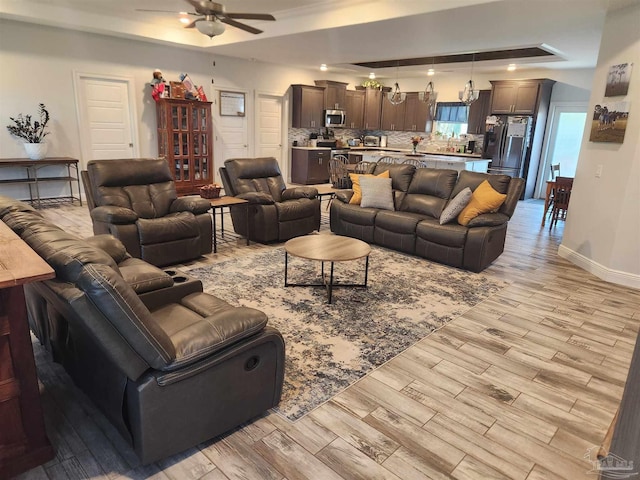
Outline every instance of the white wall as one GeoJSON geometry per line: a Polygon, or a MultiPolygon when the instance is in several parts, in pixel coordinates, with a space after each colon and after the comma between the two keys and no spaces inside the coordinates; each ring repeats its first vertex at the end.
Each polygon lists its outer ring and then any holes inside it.
{"type": "Polygon", "coordinates": [[[633,6],[609,13],[606,20],[588,110],[593,111],[594,105],[603,101],[607,75],[611,65],[629,62],[635,64],[627,99],[631,104],[624,144],[594,143],[589,141],[591,122],[589,118],[585,129],[567,221],[559,254],[606,280],[640,288],[640,53],[640,32],[638,25],[640,6],[633,6]],[[603,166],[601,179],[594,175],[599,165],[603,166]]]}

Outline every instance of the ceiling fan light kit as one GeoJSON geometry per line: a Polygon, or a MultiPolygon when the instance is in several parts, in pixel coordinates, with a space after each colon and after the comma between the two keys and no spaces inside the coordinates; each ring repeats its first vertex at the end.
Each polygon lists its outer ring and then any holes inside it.
{"type": "Polygon", "coordinates": [[[199,32],[212,38],[215,36],[220,35],[225,31],[226,27],[223,23],[216,18],[209,19],[207,15],[207,19],[196,21],[195,26],[199,32]]]}

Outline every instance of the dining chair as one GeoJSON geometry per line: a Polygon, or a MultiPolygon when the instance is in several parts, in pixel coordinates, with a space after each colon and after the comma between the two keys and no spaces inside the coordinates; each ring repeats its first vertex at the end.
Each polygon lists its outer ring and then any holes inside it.
{"type": "Polygon", "coordinates": [[[552,164],[550,165],[551,173],[551,178],[552,182],[556,177],[561,175],[560,170],[560,164],[552,164]]]}
{"type": "Polygon", "coordinates": [[[330,177],[330,182],[334,188],[345,189],[350,188],[350,184],[349,173],[347,169],[348,159],[345,155],[338,154],[333,156],[329,161],[328,166],[330,177]]]}
{"type": "Polygon", "coordinates": [[[376,162],[379,164],[385,163],[390,164],[395,164],[396,162],[396,161],[393,157],[389,156],[383,156],[376,162]]]}
{"type": "Polygon", "coordinates": [[[427,163],[422,160],[415,159],[413,158],[409,158],[411,159],[407,159],[402,162],[404,164],[408,164],[413,165],[417,168],[427,168],[427,163]]]}
{"type": "Polygon", "coordinates": [[[362,161],[354,165],[354,168],[353,173],[359,174],[363,174],[372,173],[377,163],[373,162],[362,161]]]}
{"type": "Polygon", "coordinates": [[[557,176],[555,182],[551,221],[550,219],[549,229],[556,225],[559,219],[566,220],[573,182],[573,177],[565,177],[557,176]]]}

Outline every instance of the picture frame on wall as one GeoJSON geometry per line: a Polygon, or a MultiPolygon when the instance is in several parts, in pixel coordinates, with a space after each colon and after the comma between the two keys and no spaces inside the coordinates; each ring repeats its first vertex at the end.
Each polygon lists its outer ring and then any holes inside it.
{"type": "Polygon", "coordinates": [[[590,140],[592,142],[623,143],[626,129],[629,112],[630,102],[626,101],[610,101],[604,100],[600,103],[595,105],[593,113],[590,140]]]}
{"type": "Polygon", "coordinates": [[[627,95],[629,87],[631,75],[631,72],[633,64],[629,63],[621,63],[623,64],[612,65],[609,69],[604,97],[622,96],[627,95]]]}

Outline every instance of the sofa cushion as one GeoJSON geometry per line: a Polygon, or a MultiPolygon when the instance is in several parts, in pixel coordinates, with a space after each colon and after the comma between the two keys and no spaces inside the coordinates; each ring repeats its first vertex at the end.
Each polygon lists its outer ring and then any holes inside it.
{"type": "Polygon", "coordinates": [[[399,210],[406,211],[428,215],[434,218],[440,218],[442,212],[449,198],[457,177],[457,172],[453,170],[432,169],[428,168],[417,169],[413,179],[399,209],[399,210]]]}
{"type": "Polygon", "coordinates": [[[420,222],[416,227],[416,236],[430,242],[454,248],[462,248],[465,244],[467,232],[467,228],[455,223],[440,225],[439,220],[429,218],[420,222]]]}
{"type": "Polygon", "coordinates": [[[379,210],[371,208],[364,208],[359,205],[343,204],[340,207],[340,215],[341,221],[353,224],[367,226],[373,226],[375,218],[379,210]]]}
{"type": "Polygon", "coordinates": [[[472,194],[471,189],[467,187],[460,192],[452,199],[449,202],[442,213],[440,217],[439,221],[440,225],[448,223],[456,218],[459,214],[468,204],[471,198],[472,194]]]}
{"type": "Polygon", "coordinates": [[[380,178],[364,176],[360,178],[360,183],[362,194],[361,207],[367,207],[378,208],[388,210],[394,210],[394,199],[392,189],[392,180],[389,178],[380,178]]]}
{"type": "Polygon", "coordinates": [[[465,226],[474,218],[481,214],[497,211],[506,198],[506,194],[502,194],[493,189],[486,179],[477,187],[473,193],[469,204],[462,210],[458,216],[458,224],[465,226]]]}
{"type": "Polygon", "coordinates": [[[120,263],[118,266],[121,275],[127,284],[131,286],[138,295],[162,288],[172,287],[174,283],[172,277],[162,270],[157,267],[137,258],[128,258],[120,263]]]}
{"type": "Polygon", "coordinates": [[[136,222],[138,229],[140,245],[146,245],[169,242],[184,239],[198,237],[200,233],[198,225],[194,215],[190,212],[179,212],[170,214],[160,218],[150,219],[141,218],[136,222]]]}
{"type": "Polygon", "coordinates": [[[450,196],[454,196],[456,195],[465,188],[469,187],[473,192],[483,181],[487,180],[492,187],[498,192],[502,194],[506,194],[508,190],[511,179],[508,175],[491,174],[462,170],[459,175],[457,182],[450,196]]]}
{"type": "Polygon", "coordinates": [[[374,174],[378,176],[382,173],[388,171],[389,175],[392,180],[392,189],[406,192],[412,180],[414,173],[416,170],[415,166],[408,164],[397,164],[379,163],[375,165],[374,174]]]}
{"type": "Polygon", "coordinates": [[[390,232],[403,233],[415,233],[416,225],[427,217],[423,215],[406,212],[397,212],[381,211],[376,215],[375,224],[376,229],[381,228],[390,232]]]}
{"type": "MultiPolygon", "coordinates": [[[[349,174],[352,184],[353,194],[349,201],[349,204],[360,205],[362,197],[362,193],[360,185],[360,178],[363,176],[374,176],[369,174],[349,174]]],[[[375,176],[381,178],[389,178],[389,171],[385,171],[375,176]]]]}
{"type": "Polygon", "coordinates": [[[179,304],[170,304],[162,307],[152,313],[154,319],[171,341],[176,352],[175,361],[168,369],[175,368],[185,363],[193,362],[242,339],[252,335],[263,329],[267,323],[267,317],[263,312],[245,307],[235,307],[216,297],[202,292],[198,292],[185,296],[179,304]]]}

